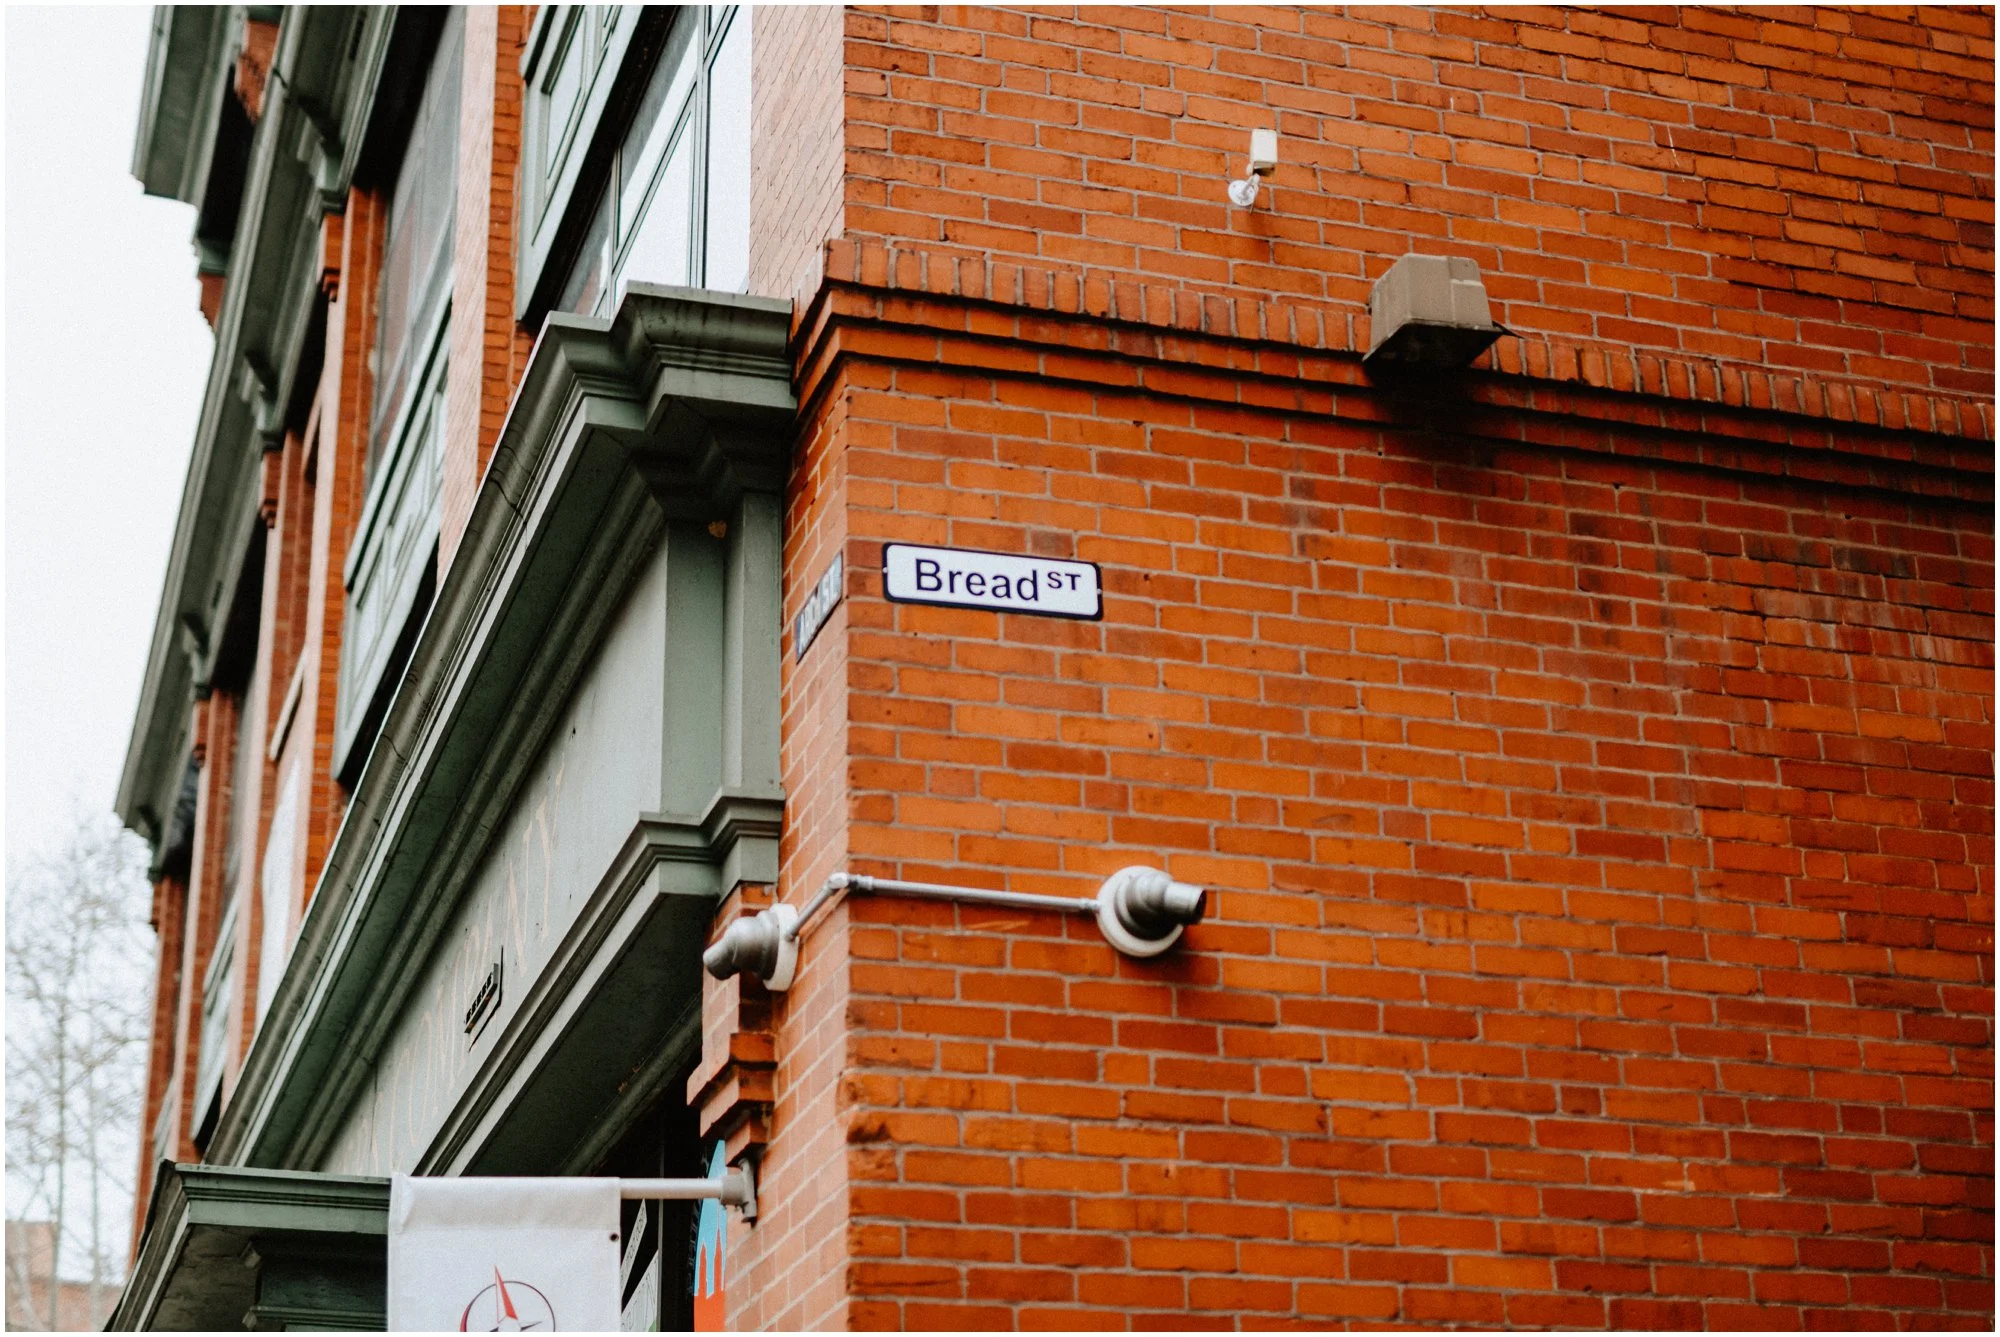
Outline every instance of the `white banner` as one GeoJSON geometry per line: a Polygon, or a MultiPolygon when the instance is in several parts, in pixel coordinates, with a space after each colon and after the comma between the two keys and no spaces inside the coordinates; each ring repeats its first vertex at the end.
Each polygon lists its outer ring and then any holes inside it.
{"type": "Polygon", "coordinates": [[[614,1178],[453,1178],[398,1176],[392,1180],[388,1235],[387,1324],[389,1331],[616,1331],[620,1326],[619,1182],[614,1178]]]}

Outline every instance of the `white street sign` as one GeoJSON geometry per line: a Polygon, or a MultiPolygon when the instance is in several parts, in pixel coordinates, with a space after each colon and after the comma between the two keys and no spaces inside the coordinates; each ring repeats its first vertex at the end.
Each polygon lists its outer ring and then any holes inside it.
{"type": "Polygon", "coordinates": [[[1005,554],[993,552],[890,543],[883,550],[884,594],[893,601],[1094,620],[1102,617],[1101,575],[1096,563],[1005,554]]]}

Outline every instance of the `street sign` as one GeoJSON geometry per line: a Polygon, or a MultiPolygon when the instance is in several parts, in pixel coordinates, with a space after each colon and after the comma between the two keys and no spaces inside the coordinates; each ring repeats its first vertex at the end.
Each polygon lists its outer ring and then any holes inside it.
{"type": "Polygon", "coordinates": [[[837,552],[794,619],[795,661],[802,662],[808,649],[842,597],[844,587],[842,554],[837,552]]]}
{"type": "Polygon", "coordinates": [[[883,550],[884,595],[892,601],[1091,620],[1103,617],[1100,570],[1095,563],[961,549],[890,543],[883,550]]]}

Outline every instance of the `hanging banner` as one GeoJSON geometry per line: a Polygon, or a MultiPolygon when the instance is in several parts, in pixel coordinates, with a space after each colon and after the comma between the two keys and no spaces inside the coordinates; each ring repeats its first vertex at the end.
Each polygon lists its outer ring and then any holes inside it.
{"type": "Polygon", "coordinates": [[[392,1180],[388,1229],[387,1326],[390,1331],[616,1331],[619,1327],[619,1184],[615,1178],[451,1178],[398,1176],[392,1180]]]}
{"type": "MultiPolygon", "coordinates": [[[[693,1330],[715,1332],[726,1331],[725,1271],[726,1219],[723,1204],[711,1199],[700,1202],[697,1219],[695,1264],[693,1271],[693,1330]]],[[[713,1151],[707,1172],[709,1178],[720,1178],[727,1168],[722,1144],[718,1142],[713,1151]]]]}

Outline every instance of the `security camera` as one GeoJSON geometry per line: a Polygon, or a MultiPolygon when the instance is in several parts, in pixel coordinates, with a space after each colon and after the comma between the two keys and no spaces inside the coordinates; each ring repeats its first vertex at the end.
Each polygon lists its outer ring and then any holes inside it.
{"type": "Polygon", "coordinates": [[[1231,201],[1240,207],[1250,208],[1255,203],[1262,177],[1274,171],[1278,161],[1277,136],[1275,129],[1252,129],[1248,168],[1244,178],[1229,183],[1228,194],[1231,201]]]}

